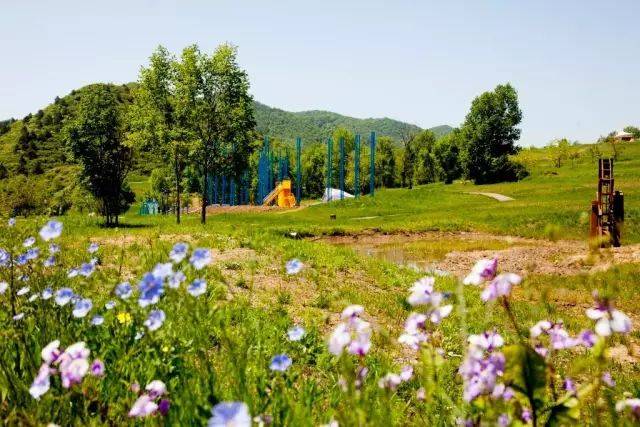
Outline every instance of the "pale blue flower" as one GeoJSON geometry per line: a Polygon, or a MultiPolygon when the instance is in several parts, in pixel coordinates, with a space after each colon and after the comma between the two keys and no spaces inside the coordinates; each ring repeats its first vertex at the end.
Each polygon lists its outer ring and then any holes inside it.
{"type": "Polygon", "coordinates": [[[154,310],[149,313],[148,318],[144,321],[144,325],[151,331],[157,330],[161,327],[164,322],[166,318],[164,311],[160,310],[154,310]]]}
{"type": "Polygon", "coordinates": [[[287,334],[290,341],[297,341],[301,340],[304,336],[306,332],[304,328],[298,325],[294,326],[288,330],[287,334]]]}
{"type": "Polygon", "coordinates": [[[18,280],[21,281],[25,282],[29,281],[29,276],[25,275],[22,275],[18,277],[18,280]]]}
{"type": "Polygon", "coordinates": [[[73,278],[79,275],[79,269],[77,268],[71,268],[68,273],[67,276],[69,278],[73,278]]]}
{"type": "Polygon", "coordinates": [[[0,295],[4,294],[7,290],[9,286],[7,282],[6,281],[2,281],[1,283],[0,281],[0,295]]]}
{"type": "Polygon", "coordinates": [[[134,340],[138,341],[139,340],[144,336],[144,332],[142,331],[138,331],[134,337],[134,340]]]}
{"type": "Polygon", "coordinates": [[[24,313],[19,313],[13,316],[13,320],[18,321],[23,319],[24,317],[24,313]]]}
{"type": "Polygon", "coordinates": [[[78,273],[81,275],[85,277],[89,277],[95,270],[95,265],[92,263],[83,263],[80,268],[78,273]]]}
{"type": "Polygon", "coordinates": [[[41,298],[44,300],[48,300],[49,299],[53,296],[53,292],[52,288],[48,287],[44,289],[41,294],[41,298]]]}
{"type": "Polygon", "coordinates": [[[76,302],[72,313],[74,317],[79,318],[85,317],[91,309],[92,307],[92,303],[90,299],[82,298],[84,299],[80,299],[76,302]]]}
{"type": "Polygon", "coordinates": [[[73,291],[69,288],[62,288],[58,290],[57,291],[55,297],[55,301],[59,306],[63,306],[67,304],[72,298],[74,295],[73,291]]]}
{"type": "Polygon", "coordinates": [[[211,409],[212,416],[208,421],[207,427],[251,427],[252,421],[247,405],[242,402],[220,402],[211,409]]]}
{"type": "Polygon", "coordinates": [[[21,296],[27,294],[30,290],[30,288],[28,287],[21,287],[16,293],[16,295],[21,296]]]}
{"type": "Polygon", "coordinates": [[[33,237],[31,236],[24,240],[23,245],[23,247],[29,247],[33,245],[36,241],[35,237],[33,237]]]}
{"type": "Polygon", "coordinates": [[[182,261],[187,255],[188,249],[189,248],[188,244],[179,242],[181,243],[176,243],[173,247],[169,255],[169,258],[176,263],[178,263],[182,261]]]}
{"type": "Polygon", "coordinates": [[[28,261],[27,255],[25,254],[20,254],[15,260],[15,264],[19,266],[25,265],[28,261]]]}
{"type": "Polygon", "coordinates": [[[60,251],[60,247],[58,244],[52,243],[49,246],[49,252],[50,254],[54,254],[60,251]]]}
{"type": "Polygon", "coordinates": [[[196,248],[193,252],[190,258],[190,262],[197,271],[203,268],[207,265],[211,263],[212,259],[210,250],[205,248],[196,248]]]}
{"type": "Polygon", "coordinates": [[[187,289],[188,293],[195,297],[197,297],[205,293],[206,291],[206,281],[202,279],[195,279],[188,287],[187,289]]]}
{"type": "Polygon", "coordinates": [[[88,250],[89,253],[94,253],[98,251],[99,250],[99,246],[98,244],[94,242],[89,245],[88,250]]]}
{"type": "Polygon", "coordinates": [[[100,315],[95,315],[91,320],[91,324],[95,326],[98,326],[103,324],[104,322],[104,317],[100,315]]]}
{"type": "Polygon", "coordinates": [[[182,283],[186,280],[186,278],[185,274],[181,271],[177,271],[168,278],[168,286],[174,289],[177,289],[180,285],[182,283]]]}
{"type": "Polygon", "coordinates": [[[270,370],[275,371],[283,372],[287,370],[291,366],[292,362],[291,358],[285,354],[280,354],[273,357],[270,364],[270,370]]]}
{"type": "Polygon", "coordinates": [[[39,296],[37,293],[32,294],[29,298],[28,301],[29,303],[33,302],[37,300],[39,296]]]}
{"type": "Polygon", "coordinates": [[[287,274],[292,275],[299,273],[303,267],[303,263],[298,259],[292,259],[286,263],[286,270],[287,274]]]}
{"type": "Polygon", "coordinates": [[[159,300],[160,296],[164,293],[163,285],[163,281],[150,273],[146,273],[138,285],[139,292],[140,294],[138,302],[141,307],[145,307],[152,304],[156,304],[159,300]]]}
{"type": "Polygon", "coordinates": [[[16,222],[16,219],[12,217],[8,219],[8,226],[11,227],[15,226],[16,222]]]}
{"type": "Polygon", "coordinates": [[[31,260],[35,259],[39,256],[40,250],[40,249],[36,247],[28,250],[27,251],[25,254],[25,256],[27,260],[31,260]]]}
{"type": "Polygon", "coordinates": [[[114,301],[107,301],[109,302],[105,303],[105,308],[106,310],[110,310],[114,308],[116,306],[116,302],[114,301]]]}
{"type": "Polygon", "coordinates": [[[173,267],[172,263],[157,263],[152,272],[154,276],[164,280],[166,278],[172,274],[173,272],[172,267],[173,267]]]}
{"type": "Polygon", "coordinates": [[[40,237],[45,241],[48,241],[57,238],[61,235],[63,227],[62,223],[58,221],[54,220],[50,220],[42,227],[39,233],[40,237]]]}
{"type": "Polygon", "coordinates": [[[1,248],[0,249],[0,266],[4,267],[8,265],[10,260],[10,256],[9,253],[5,250],[1,248]]]}
{"type": "Polygon", "coordinates": [[[132,294],[132,286],[128,283],[130,282],[123,282],[116,286],[115,290],[115,294],[122,299],[128,299],[132,294]]]}
{"type": "Polygon", "coordinates": [[[43,265],[46,267],[50,267],[55,266],[55,257],[53,256],[51,256],[44,260],[43,261],[43,265]]]}

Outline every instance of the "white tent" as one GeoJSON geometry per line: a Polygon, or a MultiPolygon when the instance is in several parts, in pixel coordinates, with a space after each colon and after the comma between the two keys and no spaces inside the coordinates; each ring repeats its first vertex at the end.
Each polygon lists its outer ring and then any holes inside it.
{"type": "MultiPolygon", "coordinates": [[[[326,188],[324,194],[322,198],[322,202],[326,202],[338,200],[341,200],[341,190],[340,189],[332,188],[326,188]]],[[[345,199],[354,197],[355,196],[345,191],[342,194],[343,198],[345,199]]]]}

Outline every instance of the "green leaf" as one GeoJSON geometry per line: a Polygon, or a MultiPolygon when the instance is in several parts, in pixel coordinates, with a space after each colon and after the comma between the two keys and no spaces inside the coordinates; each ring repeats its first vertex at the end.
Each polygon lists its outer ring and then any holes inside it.
{"type": "Polygon", "coordinates": [[[503,351],[506,360],[504,376],[505,382],[525,395],[532,406],[532,410],[536,410],[542,407],[545,401],[547,377],[546,372],[546,364],[544,358],[537,353],[531,347],[519,344],[505,347],[503,351]]]}

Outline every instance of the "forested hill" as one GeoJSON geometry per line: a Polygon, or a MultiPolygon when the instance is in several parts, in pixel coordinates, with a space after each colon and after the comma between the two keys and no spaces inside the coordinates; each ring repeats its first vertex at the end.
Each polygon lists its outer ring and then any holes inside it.
{"type": "MultiPolygon", "coordinates": [[[[305,141],[321,141],[330,136],[336,127],[343,127],[355,133],[366,135],[373,131],[382,136],[387,136],[399,141],[404,137],[420,132],[421,128],[415,125],[388,118],[374,118],[360,119],[346,116],[331,112],[315,110],[299,112],[290,112],[268,106],[255,101],[255,113],[257,124],[257,130],[262,134],[281,139],[292,139],[299,136],[305,141]]],[[[439,138],[452,130],[451,126],[443,125],[431,129],[439,138]]]]}

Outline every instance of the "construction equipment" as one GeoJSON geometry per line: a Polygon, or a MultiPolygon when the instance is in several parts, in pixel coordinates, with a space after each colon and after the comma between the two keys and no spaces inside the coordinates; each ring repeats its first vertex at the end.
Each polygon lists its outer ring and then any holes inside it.
{"type": "Polygon", "coordinates": [[[296,206],[296,198],[291,191],[292,187],[292,183],[290,179],[283,179],[282,181],[277,183],[276,187],[268,194],[264,197],[263,201],[263,205],[268,206],[275,202],[279,207],[283,207],[290,208],[296,206]]]}
{"type": "Polygon", "coordinates": [[[624,193],[614,190],[613,159],[599,159],[598,178],[598,189],[596,195],[596,200],[593,200],[591,205],[590,228],[590,237],[600,239],[603,246],[611,244],[615,247],[620,247],[621,231],[624,219],[624,193]]]}

